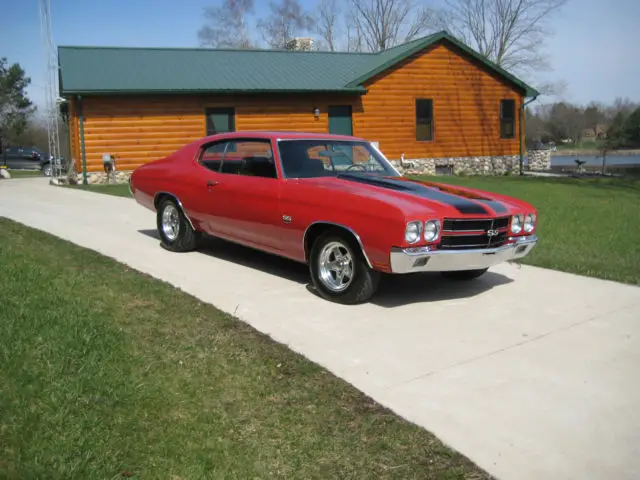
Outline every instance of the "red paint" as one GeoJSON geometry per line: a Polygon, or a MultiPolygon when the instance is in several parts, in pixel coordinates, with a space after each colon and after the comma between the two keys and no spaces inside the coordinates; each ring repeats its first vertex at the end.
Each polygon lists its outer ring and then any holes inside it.
{"type": "Polygon", "coordinates": [[[450,205],[415,196],[402,192],[330,177],[291,179],[284,179],[277,146],[277,139],[314,139],[367,141],[359,138],[326,134],[315,134],[284,132],[235,132],[206,137],[190,143],[168,157],[141,166],[132,173],[131,183],[136,201],[147,208],[156,211],[152,201],[157,193],[168,192],[179,199],[186,214],[197,229],[212,235],[299,261],[305,262],[304,236],[307,228],[316,222],[334,223],[348,228],[359,236],[367,256],[376,270],[389,271],[389,254],[392,247],[413,247],[427,245],[424,240],[412,245],[405,243],[404,236],[406,223],[413,220],[425,220],[449,218],[486,218],[538,212],[533,206],[515,198],[473,189],[426,182],[419,183],[439,186],[459,195],[474,195],[501,202],[509,211],[494,215],[462,214],[450,205]],[[279,178],[266,178],[214,172],[196,162],[201,151],[209,142],[234,138],[270,140],[279,178]],[[291,217],[291,223],[284,222],[283,216],[291,217]]]}

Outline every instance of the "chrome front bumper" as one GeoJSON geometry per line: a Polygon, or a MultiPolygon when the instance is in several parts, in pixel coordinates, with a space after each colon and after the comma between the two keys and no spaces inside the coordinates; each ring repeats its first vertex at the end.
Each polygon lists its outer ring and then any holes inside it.
{"type": "Polygon", "coordinates": [[[506,261],[522,258],[529,254],[538,242],[536,234],[524,237],[516,237],[516,241],[496,248],[467,250],[428,250],[428,247],[403,248],[393,248],[390,255],[390,260],[392,273],[432,272],[445,271],[474,270],[484,269],[506,261]]]}

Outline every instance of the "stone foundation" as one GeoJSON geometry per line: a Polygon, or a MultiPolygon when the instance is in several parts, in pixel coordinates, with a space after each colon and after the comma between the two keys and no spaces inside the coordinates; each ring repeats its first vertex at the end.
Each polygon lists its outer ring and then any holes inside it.
{"type": "Polygon", "coordinates": [[[551,166],[551,150],[529,150],[527,154],[528,160],[528,171],[549,171],[551,166]]]}
{"type": "MultiPolygon", "coordinates": [[[[112,175],[110,180],[105,172],[87,172],[87,183],[90,184],[124,183],[127,183],[131,175],[132,171],[115,171],[112,175]]],[[[84,181],[83,180],[82,172],[78,172],[70,176],[70,182],[80,184],[84,181]]]]}
{"type": "Polygon", "coordinates": [[[391,160],[391,162],[401,173],[406,175],[423,174],[434,175],[441,172],[445,172],[455,175],[463,174],[474,175],[504,175],[517,172],[519,167],[519,156],[484,156],[482,157],[458,157],[391,160]]]}
{"type": "MultiPolygon", "coordinates": [[[[424,174],[428,175],[445,174],[458,175],[462,174],[473,175],[501,175],[518,174],[520,155],[510,155],[508,156],[485,156],[463,157],[429,158],[391,160],[392,164],[403,174],[409,175],[424,174]]],[[[531,150],[527,152],[528,162],[528,171],[550,171],[551,159],[551,152],[547,150],[531,150]]]]}
{"type": "MultiPolygon", "coordinates": [[[[428,158],[393,160],[389,160],[402,174],[411,175],[425,174],[430,175],[435,175],[440,173],[458,175],[462,174],[473,175],[502,175],[517,174],[519,170],[519,155],[505,156],[452,157],[438,158],[428,158]]],[[[528,155],[528,171],[549,171],[551,163],[551,150],[529,150],[528,155]]],[[[103,172],[88,172],[87,177],[88,184],[127,183],[132,171],[117,171],[112,175],[112,179],[108,181],[107,174],[103,172]]],[[[71,174],[70,182],[75,183],[82,183],[82,172],[71,174]]]]}

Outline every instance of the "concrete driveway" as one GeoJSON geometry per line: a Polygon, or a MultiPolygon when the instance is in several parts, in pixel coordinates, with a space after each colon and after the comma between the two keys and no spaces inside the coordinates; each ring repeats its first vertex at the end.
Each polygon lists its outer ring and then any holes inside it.
{"type": "Polygon", "coordinates": [[[322,301],[307,290],[308,275],[304,266],[213,239],[202,252],[175,255],[158,247],[154,214],[127,199],[51,186],[43,178],[0,181],[0,215],[48,232],[104,254],[172,284],[197,297],[235,315],[335,373],[398,414],[421,425],[501,479],[640,479],[640,288],[526,266],[501,265],[473,283],[444,282],[437,274],[387,278],[373,303],[349,308],[322,301]]]}

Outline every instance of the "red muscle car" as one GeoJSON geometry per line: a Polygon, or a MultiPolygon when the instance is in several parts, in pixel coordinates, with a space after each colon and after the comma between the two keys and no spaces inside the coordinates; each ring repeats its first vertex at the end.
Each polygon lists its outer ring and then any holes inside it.
{"type": "Polygon", "coordinates": [[[235,132],[210,136],[189,143],[169,156],[138,167],[130,178],[131,192],[138,203],[157,213],[157,226],[163,247],[172,251],[187,251],[197,248],[199,237],[208,234],[307,264],[314,287],[326,299],[351,304],[368,300],[375,292],[381,275],[433,271],[458,279],[476,278],[498,263],[526,256],[536,244],[537,209],[527,203],[514,198],[472,189],[404,178],[370,141],[349,136],[282,132],[235,132]]]}

